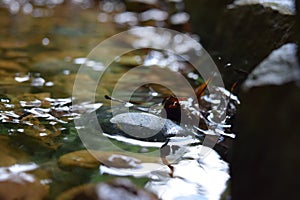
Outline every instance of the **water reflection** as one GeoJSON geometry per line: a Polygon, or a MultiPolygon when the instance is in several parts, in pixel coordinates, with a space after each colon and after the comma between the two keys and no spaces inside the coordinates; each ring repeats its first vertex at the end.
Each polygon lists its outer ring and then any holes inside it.
{"type": "Polygon", "coordinates": [[[139,16],[141,21],[150,21],[148,20],[162,21],[166,20],[168,17],[168,13],[165,11],[158,9],[151,9],[146,11],[145,11],[140,14],[139,16]]]}
{"type": "Polygon", "coordinates": [[[135,165],[131,168],[117,168],[102,166],[100,166],[100,172],[103,174],[110,174],[120,176],[149,177],[149,181],[145,187],[147,189],[158,195],[159,198],[167,200],[192,199],[201,199],[218,200],[225,189],[229,176],[228,172],[229,168],[227,163],[223,161],[215,151],[203,146],[199,145],[195,147],[182,147],[186,153],[181,156],[180,160],[173,164],[174,172],[172,178],[170,175],[170,170],[167,166],[157,163],[142,163],[135,165]],[[152,171],[151,174],[147,172],[152,171]]]}
{"type": "Polygon", "coordinates": [[[190,18],[189,14],[185,12],[179,12],[181,13],[177,13],[171,16],[170,21],[172,24],[176,25],[180,24],[184,24],[187,23],[190,18]]]}
{"type": "MultiPolygon", "coordinates": [[[[195,57],[203,54],[201,46],[195,46],[179,34],[172,37],[168,33],[163,34],[150,29],[146,32],[136,32],[131,28],[132,38],[126,38],[113,48],[106,49],[105,56],[109,57],[115,50],[124,47],[125,43],[141,49],[150,43],[155,47],[171,45],[180,56],[167,52],[146,49],[136,55],[130,54],[115,58],[111,68],[104,79],[105,83],[98,88],[96,94],[96,103],[85,101],[77,105],[71,97],[75,78],[89,85],[80,89],[82,98],[90,95],[89,86],[95,83],[95,73],[105,71],[104,62],[99,60],[86,58],[89,51],[97,45],[100,41],[129,27],[150,25],[179,28],[188,34],[189,30],[186,25],[191,17],[184,10],[184,3],[180,0],[173,1],[141,0],[127,1],[110,1],[74,0],[69,2],[61,0],[0,0],[0,23],[3,27],[0,36],[7,39],[0,41],[0,79],[0,112],[1,134],[13,139],[19,151],[24,150],[29,154],[26,161],[21,160],[19,156],[13,157],[13,163],[26,162],[35,168],[22,168],[23,165],[14,165],[9,168],[0,168],[1,175],[8,175],[7,170],[22,176],[35,177],[26,173],[37,168],[36,164],[29,163],[38,160],[40,164],[49,161],[56,163],[61,154],[83,148],[77,140],[78,136],[72,120],[79,118],[84,114],[93,112],[104,104],[103,96],[111,91],[115,83],[123,73],[136,66],[142,64],[150,68],[154,66],[166,69],[166,73],[159,77],[162,84],[170,75],[170,71],[182,73],[193,86],[200,85],[201,78],[191,67],[185,59],[192,60],[186,55],[191,51],[195,52],[195,57]],[[76,72],[82,63],[88,67],[89,73],[83,76],[76,76],[76,72]]],[[[218,199],[229,177],[228,172],[228,164],[220,159],[216,152],[212,150],[207,156],[203,158],[203,146],[192,147],[188,144],[196,144],[200,140],[192,137],[173,139],[170,144],[180,146],[182,151],[187,151],[174,165],[174,177],[169,177],[170,169],[160,162],[141,161],[122,156],[109,157],[108,161],[113,162],[120,161],[131,166],[131,169],[115,169],[104,165],[100,165],[100,173],[118,176],[140,176],[149,178],[146,188],[154,192],[162,199],[180,199],[184,198],[211,199],[218,199]],[[142,172],[149,168],[157,170],[148,175],[142,172]]],[[[82,172],[78,178],[75,173],[64,171],[64,175],[69,174],[70,180],[63,183],[58,174],[47,175],[47,179],[41,179],[42,185],[49,184],[52,180],[54,184],[50,186],[53,193],[49,199],[53,199],[60,192],[74,186],[73,181],[77,184],[90,182],[90,173],[82,172]],[[54,187],[62,187],[56,192],[54,187]]],[[[137,91],[135,98],[145,105],[152,105],[152,113],[159,114],[160,104],[164,96],[169,95],[165,88],[149,84],[137,91]]],[[[116,135],[105,134],[104,136],[121,143],[128,148],[134,148],[138,146],[139,152],[150,152],[152,148],[158,149],[165,143],[161,142],[143,142],[116,135]]],[[[204,96],[203,101],[216,106],[221,102],[216,102],[214,96],[204,96]]],[[[225,98],[236,98],[227,91],[218,91],[223,94],[225,98]]],[[[188,98],[181,105],[191,108],[191,102],[188,98]]],[[[209,119],[213,122],[215,113],[208,113],[209,119]]],[[[225,124],[220,124],[220,130],[226,129],[225,124]]],[[[125,87],[121,95],[127,95],[125,87]]],[[[225,134],[222,130],[219,134],[225,134]]]]}

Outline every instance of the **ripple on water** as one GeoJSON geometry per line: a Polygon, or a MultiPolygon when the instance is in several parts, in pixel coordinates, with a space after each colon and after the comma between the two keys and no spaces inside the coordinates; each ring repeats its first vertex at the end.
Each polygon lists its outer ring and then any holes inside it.
{"type": "MultiPolygon", "coordinates": [[[[163,200],[186,199],[205,199],[218,200],[226,188],[226,184],[230,177],[228,172],[229,168],[228,163],[222,160],[218,154],[213,150],[207,147],[200,145],[197,146],[189,147],[183,147],[174,153],[180,153],[179,159],[175,161],[172,165],[174,169],[173,176],[170,176],[171,171],[169,167],[160,163],[153,163],[149,162],[135,163],[135,166],[130,168],[117,168],[100,165],[100,174],[108,174],[118,176],[146,177],[150,179],[144,188],[154,193],[163,200]]],[[[171,156],[176,157],[176,154],[171,156]]]]}

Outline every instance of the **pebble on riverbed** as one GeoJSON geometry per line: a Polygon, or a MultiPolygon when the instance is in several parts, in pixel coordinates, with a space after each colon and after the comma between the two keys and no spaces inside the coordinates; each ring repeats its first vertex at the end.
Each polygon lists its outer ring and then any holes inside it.
{"type": "Polygon", "coordinates": [[[0,166],[10,166],[17,163],[18,162],[20,162],[28,160],[26,153],[21,151],[21,150],[15,148],[11,143],[11,141],[9,137],[7,136],[0,136],[0,166]]]}
{"type": "Polygon", "coordinates": [[[95,200],[114,200],[118,199],[131,200],[157,200],[158,198],[153,194],[146,191],[142,189],[137,188],[129,179],[121,179],[119,178],[112,181],[105,183],[100,183],[96,185],[83,185],[69,190],[65,192],[56,199],[59,200],[80,200],[84,199],[95,200]]]}
{"type": "Polygon", "coordinates": [[[73,167],[88,168],[97,168],[101,164],[111,167],[118,168],[134,168],[138,166],[141,162],[155,162],[155,163],[159,162],[159,159],[155,157],[152,158],[148,156],[138,155],[135,157],[128,156],[123,153],[119,152],[103,152],[97,151],[79,150],[81,151],[77,151],[69,153],[68,153],[60,157],[58,161],[59,166],[63,168],[64,169],[72,169],[73,167]]]}
{"type": "Polygon", "coordinates": [[[0,182],[0,200],[15,200],[19,199],[26,200],[41,200],[45,197],[48,192],[48,188],[46,185],[42,184],[40,180],[33,175],[26,172],[26,171],[30,171],[35,170],[37,166],[34,164],[30,164],[26,165],[13,165],[10,167],[4,167],[0,168],[0,175],[1,173],[0,182]]]}

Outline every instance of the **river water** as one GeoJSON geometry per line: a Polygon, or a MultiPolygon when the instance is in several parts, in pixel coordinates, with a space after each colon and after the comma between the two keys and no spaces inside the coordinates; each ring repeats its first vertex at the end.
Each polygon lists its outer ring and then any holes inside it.
{"type": "MultiPolygon", "coordinates": [[[[234,139],[234,134],[230,132],[230,125],[223,121],[216,123],[214,117],[225,113],[224,109],[219,113],[210,112],[222,102],[216,97],[220,95],[233,101],[229,106],[232,111],[239,102],[237,98],[224,89],[216,87],[202,97],[201,114],[190,110],[193,116],[204,115],[209,128],[201,130],[201,134],[194,129],[196,135],[179,138],[172,138],[168,146],[177,148],[167,155],[172,162],[173,172],[161,161],[160,149],[164,142],[143,141],[108,131],[104,133],[85,124],[79,125],[76,121],[84,115],[94,113],[97,109],[99,122],[109,120],[109,116],[100,111],[112,103],[103,97],[107,95],[112,95],[114,88],[125,73],[132,72],[127,80],[123,78],[116,97],[122,101],[130,98],[131,103],[115,102],[118,107],[128,107],[139,110],[145,109],[154,115],[161,115],[162,99],[174,93],[164,85],[173,84],[177,89],[177,96],[184,97],[181,103],[188,109],[194,109],[188,91],[181,87],[176,78],[175,72],[185,78],[193,90],[205,82],[187,61],[189,57],[180,58],[172,53],[146,48],[130,52],[115,58],[107,69],[103,60],[92,59],[89,53],[103,40],[128,29],[149,26],[169,28],[185,33],[191,38],[198,40],[198,36],[190,32],[189,14],[184,11],[184,3],[180,1],[146,1],[142,3],[138,1],[66,1],[34,1],[0,0],[0,120],[0,188],[11,182],[21,181],[25,187],[14,195],[8,191],[3,195],[9,198],[25,191],[29,194],[40,187],[36,199],[55,199],[66,190],[88,183],[96,184],[117,177],[129,177],[136,185],[154,193],[162,199],[206,199],[210,200],[219,199],[227,187],[229,177],[229,165],[223,158],[229,148],[225,141],[234,139]],[[105,156],[88,162],[86,157],[81,157],[75,162],[73,158],[67,157],[73,152],[85,152],[86,147],[90,147],[78,132],[86,129],[92,134],[103,136],[93,138],[93,144],[103,144],[106,148],[93,149],[98,153],[104,152],[105,156]],[[205,135],[218,136],[219,152],[203,145],[205,135]],[[133,92],[132,97],[129,88],[134,81],[144,79],[154,84],[144,84],[133,92]],[[114,162],[113,155],[127,163],[125,168],[118,163],[107,165],[103,160],[114,162]],[[104,138],[106,138],[121,150],[107,147],[104,138]],[[76,73],[83,64],[86,68],[85,73],[76,73]],[[77,85],[76,96],[73,89],[75,80],[82,84],[77,85]],[[103,75],[98,84],[99,72],[103,75]],[[88,98],[94,96],[93,102],[88,98]],[[141,65],[147,68],[136,68],[141,65]],[[148,156],[148,152],[156,154],[148,156]],[[28,183],[36,183],[35,187],[28,183]],[[93,87],[96,81],[98,87],[93,87]]],[[[135,32],[129,37],[101,51],[101,56],[108,58],[128,44],[134,46],[152,43],[161,44],[168,41],[168,36],[151,32],[135,32]]],[[[178,34],[176,38],[169,38],[170,41],[178,41],[177,50],[182,55],[190,51],[197,51],[197,46],[187,42],[178,34]]]]}

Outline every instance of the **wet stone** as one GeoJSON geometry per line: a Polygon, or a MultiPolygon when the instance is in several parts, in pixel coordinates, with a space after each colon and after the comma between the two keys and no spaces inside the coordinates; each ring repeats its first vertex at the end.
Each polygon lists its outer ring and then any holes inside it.
{"type": "Polygon", "coordinates": [[[299,141],[300,137],[298,128],[300,107],[299,104],[300,99],[299,76],[299,64],[296,57],[296,50],[297,46],[294,44],[287,44],[271,53],[269,57],[260,64],[245,83],[247,90],[243,90],[240,96],[243,103],[239,110],[236,119],[235,131],[239,133],[233,147],[231,170],[232,180],[232,199],[258,200],[269,199],[295,199],[298,195],[298,182],[300,162],[297,152],[299,152],[299,141]],[[255,73],[257,78],[252,77],[255,73]],[[244,183],[247,179],[247,184],[244,183]]]}
{"type": "Polygon", "coordinates": [[[20,72],[25,71],[27,70],[22,67],[21,66],[21,65],[13,61],[5,60],[0,60],[0,69],[14,72],[20,72]]]}
{"type": "Polygon", "coordinates": [[[274,50],[266,59],[255,68],[244,83],[243,86],[246,89],[257,86],[268,85],[279,85],[293,81],[298,80],[300,76],[300,68],[297,57],[295,56],[297,52],[297,44],[289,43],[284,45],[278,49],[274,50]]]}
{"type": "Polygon", "coordinates": [[[29,58],[28,53],[24,51],[20,51],[10,50],[12,51],[8,51],[5,53],[5,57],[11,59],[26,58],[30,59],[29,58]]]}
{"type": "Polygon", "coordinates": [[[7,41],[1,40],[0,43],[0,50],[1,48],[6,49],[10,49],[23,48],[27,46],[26,42],[14,41],[7,41]]]}
{"type": "Polygon", "coordinates": [[[0,74],[1,78],[0,83],[1,86],[6,85],[14,85],[19,84],[14,80],[14,76],[10,73],[7,72],[0,67],[0,74]]]}
{"type": "Polygon", "coordinates": [[[51,99],[49,93],[40,93],[32,94],[26,93],[15,96],[9,95],[10,99],[4,96],[0,105],[1,109],[0,113],[2,126],[2,134],[8,134],[11,136],[17,137],[16,141],[22,144],[22,148],[28,145],[30,151],[36,151],[33,149],[39,148],[40,145],[49,149],[55,149],[61,145],[61,134],[65,124],[79,114],[71,113],[70,99],[51,99]],[[37,142],[39,145],[35,145],[37,142]]]}
{"type": "Polygon", "coordinates": [[[10,166],[17,163],[18,162],[23,162],[29,159],[27,158],[29,157],[25,153],[18,149],[14,146],[10,144],[11,142],[10,138],[6,136],[0,136],[0,166],[10,166]]]}
{"type": "Polygon", "coordinates": [[[135,168],[139,168],[139,165],[143,162],[159,162],[159,159],[155,157],[152,158],[147,156],[139,155],[135,155],[135,157],[130,156],[125,154],[121,152],[114,152],[96,151],[78,150],[80,151],[71,152],[64,155],[59,158],[58,162],[59,166],[65,169],[72,169],[73,167],[88,168],[97,168],[100,164],[119,169],[124,168],[124,169],[135,168]]]}
{"type": "Polygon", "coordinates": [[[120,113],[113,116],[110,107],[102,107],[97,110],[97,116],[99,120],[102,129],[105,133],[113,135],[120,135],[145,141],[150,141],[159,142],[166,141],[166,139],[175,135],[185,135],[185,130],[181,127],[170,120],[162,118],[152,114],[133,111],[128,113],[122,113],[122,110],[126,112],[126,108],[117,108],[120,113]]]}
{"type": "Polygon", "coordinates": [[[77,200],[81,199],[96,200],[114,200],[118,199],[131,200],[157,200],[158,198],[153,194],[142,189],[137,188],[129,179],[121,179],[119,178],[109,182],[100,183],[96,185],[86,185],[77,187],[65,192],[56,199],[59,200],[77,200]]]}
{"type": "Polygon", "coordinates": [[[252,5],[259,4],[265,6],[263,7],[268,7],[273,9],[274,10],[278,10],[280,13],[285,14],[295,14],[295,5],[294,0],[235,0],[233,4],[230,6],[243,5],[252,5]]]}
{"type": "Polygon", "coordinates": [[[95,186],[93,185],[83,185],[71,189],[64,192],[56,198],[58,199],[56,200],[79,200],[83,199],[90,200],[98,200],[98,198],[97,194],[95,190],[95,186]]]}
{"type": "Polygon", "coordinates": [[[146,191],[142,189],[138,189],[130,180],[126,179],[115,179],[114,181],[109,184],[105,183],[99,184],[96,187],[96,191],[98,195],[98,199],[105,199],[107,200],[120,199],[143,200],[153,200],[158,199],[155,195],[146,191]]]}
{"type": "Polygon", "coordinates": [[[125,66],[129,66],[134,67],[139,65],[142,64],[142,57],[140,56],[133,56],[127,55],[129,56],[122,56],[118,61],[117,59],[117,63],[125,66]]]}
{"type": "Polygon", "coordinates": [[[95,157],[86,150],[81,150],[83,151],[78,151],[69,153],[64,155],[59,158],[58,163],[60,167],[67,168],[77,167],[88,168],[96,168],[100,165],[100,161],[95,158],[95,157]]]}
{"type": "Polygon", "coordinates": [[[218,64],[219,69],[223,76],[226,86],[231,87],[235,81],[244,81],[248,74],[266,57],[274,50],[288,42],[295,41],[295,16],[290,14],[283,14],[277,10],[258,4],[245,4],[228,7],[225,12],[222,18],[217,25],[213,44],[209,47],[214,53],[215,60],[218,64]],[[216,60],[219,57],[221,61],[216,60]]]}
{"type": "Polygon", "coordinates": [[[44,199],[44,198],[48,192],[47,186],[41,184],[39,180],[34,177],[34,176],[23,171],[22,172],[22,168],[26,168],[26,166],[22,166],[14,165],[14,166],[7,168],[0,168],[0,172],[1,176],[0,181],[0,198],[4,200],[18,199],[27,200],[40,200],[44,199]]]}

